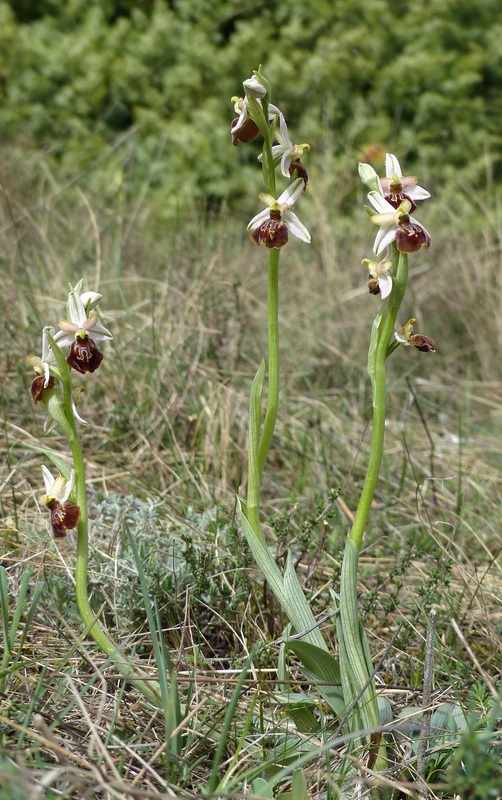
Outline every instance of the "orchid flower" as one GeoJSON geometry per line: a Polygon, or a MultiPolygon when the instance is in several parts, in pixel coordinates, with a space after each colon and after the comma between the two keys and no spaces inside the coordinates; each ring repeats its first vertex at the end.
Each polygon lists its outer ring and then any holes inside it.
{"type": "Polygon", "coordinates": [[[372,215],[371,219],[373,223],[381,226],[376,236],[374,244],[374,252],[378,255],[395,240],[399,251],[407,253],[417,252],[422,246],[429,247],[431,238],[426,229],[410,215],[412,204],[410,200],[406,199],[402,201],[397,209],[377,191],[370,191],[367,196],[370,202],[378,213],[372,215]]]}
{"type": "Polygon", "coordinates": [[[68,294],[68,311],[70,319],[57,322],[61,330],[54,338],[59,346],[69,345],[70,351],[66,360],[70,366],[80,373],[94,372],[99,366],[103,357],[97,346],[97,341],[113,338],[111,332],[106,328],[98,323],[98,318],[96,314],[88,315],[101,297],[98,293],[88,292],[81,295],[75,288],[68,294]]]}
{"type": "Polygon", "coordinates": [[[387,153],[385,161],[386,173],[386,178],[380,178],[379,181],[383,196],[396,208],[399,206],[403,199],[409,200],[412,205],[411,212],[416,209],[416,201],[424,200],[430,198],[430,193],[422,187],[417,185],[417,178],[413,176],[402,176],[401,168],[398,159],[392,154],[387,153]]]}
{"type": "Polygon", "coordinates": [[[392,265],[392,261],[384,260],[377,262],[364,258],[361,263],[367,265],[369,274],[368,287],[371,294],[380,294],[382,300],[390,295],[392,288],[392,276],[388,273],[392,265]]]}
{"type": "Polygon", "coordinates": [[[55,328],[51,326],[47,326],[43,328],[42,337],[42,353],[41,357],[31,355],[26,358],[26,362],[28,366],[32,366],[37,374],[37,376],[32,383],[31,390],[32,397],[35,403],[42,399],[44,389],[49,388],[50,384],[54,385],[54,379],[51,373],[51,367],[56,366],[56,359],[54,354],[50,347],[47,336],[47,331],[53,338],[55,333],[55,328]]]}
{"type": "Polygon", "coordinates": [[[48,468],[42,464],[42,470],[45,486],[45,494],[41,496],[40,502],[49,508],[50,512],[50,520],[51,528],[55,538],[62,538],[66,536],[66,532],[77,527],[80,517],[80,507],[67,501],[75,484],[75,471],[71,469],[69,481],[60,474],[54,478],[48,468]]]}
{"type": "MultiPolygon", "coordinates": [[[[295,145],[290,139],[286,122],[283,114],[279,111],[279,130],[274,133],[279,144],[271,146],[272,156],[281,160],[281,172],[284,177],[289,178],[297,168],[298,176],[303,178],[305,186],[308,181],[308,175],[300,160],[304,150],[310,150],[310,145],[306,143],[299,145],[295,145]]],[[[262,160],[262,153],[257,159],[262,160]]]]}
{"type": "Polygon", "coordinates": [[[420,334],[413,334],[414,326],[417,321],[415,318],[411,318],[404,326],[396,322],[396,328],[394,334],[396,340],[408,346],[412,346],[423,352],[437,352],[437,346],[434,340],[430,337],[420,334]]]}
{"type": "Polygon", "coordinates": [[[296,178],[277,199],[267,193],[260,193],[259,200],[269,207],[255,216],[249,223],[247,227],[250,232],[250,237],[255,244],[264,245],[269,248],[281,248],[288,240],[288,232],[305,242],[310,243],[311,235],[292,210],[296,201],[304,189],[304,182],[302,178],[296,178]]]}
{"type": "MultiPolygon", "coordinates": [[[[259,129],[257,124],[252,118],[249,112],[249,102],[247,97],[242,98],[235,96],[230,99],[234,106],[234,111],[238,116],[233,119],[231,125],[232,145],[237,146],[239,142],[247,143],[255,139],[259,133],[259,129]]],[[[282,112],[274,105],[269,103],[268,110],[268,115],[269,121],[273,119],[282,112]]]]}

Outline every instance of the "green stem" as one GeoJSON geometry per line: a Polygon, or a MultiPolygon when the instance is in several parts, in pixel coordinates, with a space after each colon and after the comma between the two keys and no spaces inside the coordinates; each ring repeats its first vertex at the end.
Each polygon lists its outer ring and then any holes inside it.
{"type": "MultiPolygon", "coordinates": [[[[384,446],[386,395],[386,360],[393,349],[391,343],[397,315],[405,293],[408,276],[407,254],[399,253],[394,245],[394,257],[398,260],[394,273],[393,289],[387,304],[382,306],[373,323],[368,358],[368,371],[372,386],[373,412],[373,423],[370,455],[366,476],[351,531],[347,539],[343,558],[340,594],[340,616],[338,628],[340,643],[340,661],[345,683],[344,693],[349,706],[359,696],[356,713],[360,713],[363,726],[369,728],[378,726],[380,720],[372,671],[372,663],[365,631],[359,620],[357,596],[357,575],[358,561],[365,529],[379,476],[384,446]]],[[[380,749],[376,768],[384,768],[386,764],[384,745],[380,749]]]]}
{"type": "Polygon", "coordinates": [[[393,249],[397,264],[394,276],[393,289],[386,307],[382,307],[373,324],[368,359],[368,371],[372,386],[373,412],[373,421],[371,447],[369,462],[363,488],[350,534],[352,540],[360,551],[364,533],[377,484],[383,454],[384,442],[386,402],[386,360],[389,354],[389,347],[394,330],[397,316],[406,289],[408,277],[408,259],[407,254],[399,252],[394,244],[393,249]]]}
{"type": "Polygon", "coordinates": [[[274,432],[277,416],[279,396],[279,336],[278,313],[279,281],[279,260],[280,250],[272,249],[269,256],[268,291],[268,381],[267,406],[258,451],[258,465],[260,481],[274,432]]]}

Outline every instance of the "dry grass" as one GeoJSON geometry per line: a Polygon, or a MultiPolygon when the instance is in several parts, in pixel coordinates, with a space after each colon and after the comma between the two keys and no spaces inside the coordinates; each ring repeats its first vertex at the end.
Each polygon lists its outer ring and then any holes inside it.
{"type": "MultiPolygon", "coordinates": [[[[2,218],[2,352],[4,429],[2,455],[3,564],[8,571],[13,603],[23,570],[30,564],[34,581],[48,581],[2,702],[3,750],[19,764],[19,797],[169,798],[199,796],[206,782],[222,716],[251,644],[281,636],[283,621],[245,553],[227,551],[218,533],[209,535],[189,514],[217,507],[223,523],[233,525],[235,494],[245,483],[246,426],[249,385],[265,346],[266,279],[263,253],[247,244],[241,220],[231,216],[188,220],[182,230],[165,230],[144,200],[136,201],[124,187],[112,187],[108,198],[87,197],[76,184],[61,185],[35,157],[28,172],[13,153],[4,155],[2,218]],[[171,786],[164,758],[163,723],[81,637],[70,596],[61,615],[60,592],[70,587],[74,547],[70,538],[56,547],[39,510],[42,414],[30,405],[24,356],[39,349],[41,326],[61,318],[68,283],[83,275],[103,292],[102,315],[115,336],[96,379],[87,383],[85,446],[93,502],[114,494],[160,502],[162,523],[173,539],[200,547],[208,577],[230,592],[199,595],[202,577],[176,593],[176,618],[166,633],[177,668],[184,712],[184,756],[171,786]]],[[[414,260],[407,314],[440,344],[433,357],[403,348],[392,357],[385,460],[361,564],[361,597],[375,662],[384,659],[377,679],[396,710],[420,699],[426,619],[431,607],[438,611],[434,703],[449,697],[471,701],[499,683],[502,611],[500,603],[501,393],[501,221],[490,217],[479,232],[446,215],[441,228],[430,218],[434,247],[414,260]],[[403,627],[390,652],[387,645],[401,622],[403,627]]],[[[314,175],[307,216],[315,238],[311,249],[292,243],[281,264],[282,404],[266,479],[265,507],[270,537],[277,536],[279,561],[286,546],[292,547],[320,615],[330,611],[329,588],[336,588],[343,542],[361,488],[368,451],[370,401],[365,363],[369,328],[379,300],[368,296],[360,260],[371,252],[370,232],[352,239],[353,224],[332,199],[337,183],[314,175]]],[[[242,797],[245,775],[292,729],[276,697],[277,649],[270,650],[254,664],[241,698],[222,768],[230,767],[228,794],[242,797]],[[231,760],[241,746],[238,764],[231,760]]],[[[103,603],[113,636],[155,673],[146,627],[129,628],[120,620],[116,598],[105,587],[103,603]]],[[[387,776],[363,779],[366,786],[385,781],[403,788],[385,796],[416,796],[411,774],[390,770],[387,776]]],[[[308,766],[311,797],[325,796],[330,779],[322,756],[308,766]]],[[[96,549],[121,568],[116,536],[105,526],[94,532],[96,549]]],[[[336,773],[342,763],[338,754],[330,763],[336,773]]],[[[336,648],[332,622],[324,625],[336,648]]]]}

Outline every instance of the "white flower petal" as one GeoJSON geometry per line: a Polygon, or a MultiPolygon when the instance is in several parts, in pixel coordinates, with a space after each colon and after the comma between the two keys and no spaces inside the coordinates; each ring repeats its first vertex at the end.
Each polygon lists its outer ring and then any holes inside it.
{"type": "Polygon", "coordinates": [[[60,348],[71,345],[75,339],[75,333],[70,333],[60,330],[54,337],[55,341],[60,348]]]}
{"type": "Polygon", "coordinates": [[[73,488],[75,481],[75,471],[73,468],[70,472],[70,477],[68,481],[66,481],[64,488],[60,495],[60,502],[66,502],[73,488]]]}
{"type": "Polygon", "coordinates": [[[282,145],[288,147],[293,147],[293,143],[290,139],[288,129],[284,115],[280,112],[279,121],[279,139],[282,145]]]}
{"type": "Polygon", "coordinates": [[[291,183],[278,199],[278,203],[282,205],[287,205],[291,207],[295,204],[297,199],[302,193],[304,189],[304,182],[302,178],[298,178],[291,183]]]}
{"type": "Polygon", "coordinates": [[[291,164],[293,151],[292,150],[288,150],[283,153],[281,160],[281,172],[283,176],[287,178],[290,177],[289,169],[291,164]]]}
{"type": "Polygon", "coordinates": [[[55,364],[55,358],[53,352],[51,351],[47,336],[47,333],[54,337],[55,333],[55,328],[52,326],[47,326],[43,328],[42,339],[42,361],[48,361],[55,364]]]}
{"type": "Polygon", "coordinates": [[[374,247],[374,251],[377,256],[381,254],[395,239],[397,231],[397,226],[385,226],[380,228],[375,238],[374,247]]]}
{"type": "Polygon", "coordinates": [[[383,196],[383,195],[376,191],[372,191],[368,193],[367,197],[370,202],[376,210],[382,213],[390,213],[392,212],[395,216],[396,210],[383,196]]]}
{"type": "Polygon", "coordinates": [[[103,295],[97,292],[91,291],[86,291],[79,296],[85,309],[87,314],[96,306],[98,302],[102,299],[103,295]]]}
{"type": "Polygon", "coordinates": [[[384,274],[379,276],[378,280],[378,284],[380,289],[381,298],[384,299],[389,296],[392,290],[392,276],[388,274],[384,274]]]}
{"type": "Polygon", "coordinates": [[[55,480],[50,472],[46,466],[42,465],[41,467],[45,486],[45,491],[47,495],[49,495],[55,480]]]}
{"type": "Polygon", "coordinates": [[[307,243],[311,243],[311,235],[295,214],[291,211],[286,211],[283,216],[283,220],[292,234],[301,240],[307,243]]]}
{"type": "Polygon", "coordinates": [[[81,328],[87,317],[85,309],[80,296],[77,292],[73,291],[68,294],[68,310],[70,319],[72,323],[76,324],[81,328]]]}
{"type": "Polygon", "coordinates": [[[73,401],[72,407],[74,416],[77,421],[84,425],[88,425],[88,422],[84,419],[79,414],[75,403],[73,401]]]}
{"type": "Polygon", "coordinates": [[[416,185],[409,188],[404,189],[406,195],[411,199],[415,201],[418,200],[423,200],[427,199],[431,197],[430,193],[421,186],[416,185]]]}
{"type": "Polygon", "coordinates": [[[97,322],[93,327],[89,329],[89,334],[95,341],[99,341],[107,339],[113,339],[111,332],[107,328],[97,322]]]}
{"type": "Polygon", "coordinates": [[[47,388],[48,386],[51,375],[50,372],[50,366],[48,362],[49,361],[42,361],[42,366],[44,374],[44,388],[47,388]]]}
{"type": "Polygon", "coordinates": [[[254,216],[247,226],[247,230],[252,230],[260,225],[264,221],[269,218],[270,214],[268,210],[264,210],[258,213],[255,217],[254,216]]]}

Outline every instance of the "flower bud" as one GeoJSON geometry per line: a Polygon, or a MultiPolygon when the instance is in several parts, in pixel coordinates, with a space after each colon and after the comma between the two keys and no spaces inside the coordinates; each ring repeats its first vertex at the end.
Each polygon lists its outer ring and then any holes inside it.
{"type": "Polygon", "coordinates": [[[259,74],[259,72],[255,71],[252,77],[243,82],[243,86],[247,96],[257,99],[263,98],[266,94],[270,95],[271,89],[270,84],[264,76],[259,74]]]}
{"type": "Polygon", "coordinates": [[[378,176],[376,172],[372,166],[366,163],[360,162],[358,166],[359,175],[361,180],[366,187],[371,191],[379,191],[379,181],[378,176]]]}

